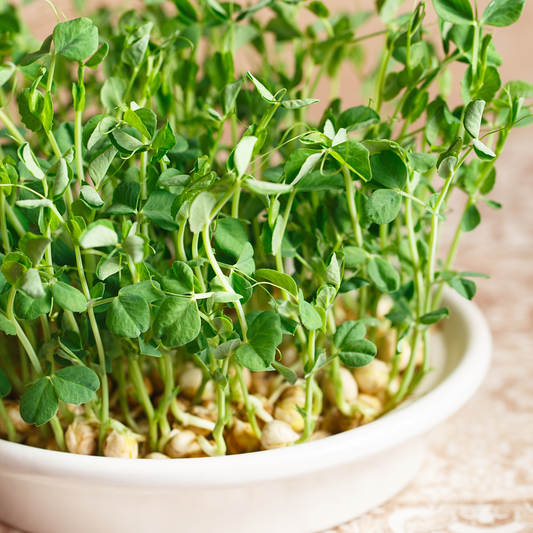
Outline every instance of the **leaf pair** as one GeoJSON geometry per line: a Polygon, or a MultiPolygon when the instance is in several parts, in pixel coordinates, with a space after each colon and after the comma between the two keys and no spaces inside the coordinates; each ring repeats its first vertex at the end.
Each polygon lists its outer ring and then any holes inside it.
{"type": "Polygon", "coordinates": [[[24,395],[20,405],[20,413],[23,420],[29,424],[34,424],[38,427],[44,424],[54,417],[59,407],[59,400],[69,404],[79,405],[89,402],[95,397],[95,392],[100,388],[100,382],[96,373],[88,367],[82,366],[72,366],[57,371],[50,377],[46,376],[36,381],[24,395]]]}

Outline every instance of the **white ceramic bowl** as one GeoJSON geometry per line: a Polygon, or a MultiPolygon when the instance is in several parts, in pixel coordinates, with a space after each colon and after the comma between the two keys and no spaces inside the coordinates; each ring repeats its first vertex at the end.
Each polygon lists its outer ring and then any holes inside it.
{"type": "Polygon", "coordinates": [[[128,460],[71,455],[0,441],[0,520],[31,533],[157,533],[161,532],[206,533],[315,533],[345,522],[385,502],[407,485],[421,467],[424,453],[424,435],[462,407],[480,386],[489,367],[491,354],[491,336],[487,323],[477,307],[454,293],[447,293],[445,304],[450,307],[451,315],[432,343],[432,363],[438,370],[426,376],[420,397],[370,424],[318,441],[287,448],[227,457],[186,459],[166,461],[128,460]]]}

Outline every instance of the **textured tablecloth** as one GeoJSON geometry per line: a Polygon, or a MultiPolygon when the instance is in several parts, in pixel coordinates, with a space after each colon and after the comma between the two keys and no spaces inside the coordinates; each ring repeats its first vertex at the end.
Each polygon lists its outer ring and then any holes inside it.
{"type": "MultiPolygon", "coordinates": [[[[489,320],[494,336],[494,359],[488,378],[476,396],[457,414],[429,435],[430,450],[422,470],[413,483],[389,503],[328,533],[473,533],[481,531],[495,533],[533,533],[533,221],[533,161],[530,156],[533,137],[532,128],[516,130],[511,135],[506,152],[497,164],[498,180],[491,197],[503,203],[504,209],[497,212],[480,205],[483,224],[464,238],[458,269],[485,272],[492,276],[492,280],[480,280],[475,300],[489,320]]],[[[452,203],[453,212],[449,216],[452,228],[464,201],[459,192],[452,203]]],[[[0,533],[19,533],[6,527],[0,524],[0,533]]]]}

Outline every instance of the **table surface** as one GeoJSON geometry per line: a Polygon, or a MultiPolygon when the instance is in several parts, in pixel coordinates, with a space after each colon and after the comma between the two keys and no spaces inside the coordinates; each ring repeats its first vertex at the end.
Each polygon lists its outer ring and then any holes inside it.
{"type": "MultiPolygon", "coordinates": [[[[533,134],[529,127],[512,132],[506,151],[497,163],[498,182],[490,196],[504,205],[503,211],[492,211],[480,205],[483,223],[478,229],[464,237],[458,269],[483,272],[491,275],[491,280],[480,280],[475,300],[489,320],[494,336],[494,359],[489,375],[477,395],[457,414],[429,435],[429,452],[422,470],[410,486],[385,505],[353,521],[326,533],[473,533],[483,531],[495,533],[533,533],[533,337],[531,333],[533,314],[533,212],[529,194],[533,195],[533,164],[527,156],[533,134]]],[[[449,219],[456,219],[464,200],[459,192],[453,203],[449,219]]],[[[19,533],[6,527],[0,524],[0,533],[19,533]]]]}

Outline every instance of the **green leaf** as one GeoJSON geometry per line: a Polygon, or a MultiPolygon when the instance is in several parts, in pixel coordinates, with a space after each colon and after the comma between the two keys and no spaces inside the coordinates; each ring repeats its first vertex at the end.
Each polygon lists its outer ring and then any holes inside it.
{"type": "Polygon", "coordinates": [[[35,300],[45,297],[45,294],[38,269],[33,268],[29,268],[24,274],[22,279],[21,290],[25,292],[26,295],[35,300]]]}
{"type": "Polygon", "coordinates": [[[48,238],[30,233],[26,233],[20,240],[18,245],[19,249],[29,257],[33,264],[38,266],[44,256],[46,250],[52,241],[48,238]]]}
{"type": "Polygon", "coordinates": [[[89,224],[80,237],[80,246],[84,249],[95,248],[107,246],[115,246],[118,242],[118,237],[110,221],[104,220],[99,220],[90,224],[89,224]]]}
{"type": "Polygon", "coordinates": [[[282,342],[281,324],[279,315],[273,310],[258,312],[249,327],[247,335],[248,342],[240,346],[235,353],[235,359],[244,366],[253,371],[263,371],[268,369],[275,360],[276,348],[282,342]]]}
{"type": "Polygon", "coordinates": [[[182,189],[188,185],[191,181],[191,176],[183,173],[176,169],[170,168],[163,171],[158,180],[157,184],[164,187],[178,187],[182,189]]]}
{"type": "Polygon", "coordinates": [[[439,17],[443,20],[450,23],[460,25],[469,25],[474,23],[474,15],[469,0],[433,0],[434,7],[439,17]]]}
{"type": "Polygon", "coordinates": [[[525,0],[492,0],[485,10],[482,17],[481,24],[500,27],[508,26],[518,21],[522,13],[525,4],[525,0]]]}
{"type": "Polygon", "coordinates": [[[453,156],[446,156],[442,161],[438,167],[437,172],[440,177],[445,180],[450,178],[454,174],[456,165],[458,161],[457,157],[453,156]]]}
{"type": "Polygon", "coordinates": [[[52,35],[49,35],[43,42],[42,46],[38,51],[28,54],[22,58],[20,62],[20,66],[27,66],[33,63],[39,59],[49,54],[51,46],[52,40],[52,35]]]}
{"type": "Polygon", "coordinates": [[[98,29],[93,25],[92,21],[86,18],[78,18],[70,21],[58,23],[53,30],[53,37],[55,53],[74,61],[81,61],[96,53],[98,46],[98,29]]]}
{"type": "Polygon", "coordinates": [[[444,307],[434,311],[432,311],[420,317],[419,322],[424,325],[430,325],[434,324],[438,322],[444,318],[448,318],[450,313],[448,308],[444,307]]]}
{"type": "Polygon", "coordinates": [[[295,371],[273,360],[272,365],[283,377],[290,385],[294,385],[297,381],[298,377],[295,371]]]}
{"type": "Polygon", "coordinates": [[[355,141],[347,141],[336,146],[334,151],[331,152],[331,155],[337,154],[345,163],[349,165],[350,169],[358,175],[364,181],[368,181],[372,178],[372,174],[370,166],[370,162],[368,149],[362,144],[355,141]]]}
{"type": "Polygon", "coordinates": [[[463,121],[465,129],[468,133],[473,139],[477,139],[479,136],[484,107],[485,107],[485,101],[478,99],[469,103],[465,110],[464,121],[463,121]]]}
{"type": "Polygon", "coordinates": [[[370,125],[379,122],[380,118],[376,111],[366,106],[357,106],[348,109],[341,113],[338,118],[336,124],[337,128],[344,128],[348,131],[369,126],[370,125]]]}
{"type": "Polygon", "coordinates": [[[320,100],[313,98],[308,98],[304,99],[286,100],[281,102],[281,106],[287,109],[293,110],[302,108],[319,102],[320,100]]]}
{"type": "Polygon", "coordinates": [[[159,189],[152,192],[141,212],[156,225],[167,231],[173,231],[178,229],[178,225],[171,216],[171,210],[172,204],[176,196],[164,189],[159,189]]]}
{"type": "Polygon", "coordinates": [[[42,180],[45,178],[45,174],[41,169],[29,145],[29,143],[25,143],[19,150],[19,154],[21,154],[21,158],[29,172],[38,180],[42,180]]]}
{"type": "Polygon", "coordinates": [[[216,199],[212,194],[205,192],[201,192],[196,198],[191,205],[189,221],[190,230],[194,233],[200,233],[203,229],[211,220],[211,213],[216,204],[216,199]]]}
{"type": "Polygon", "coordinates": [[[200,332],[201,326],[201,321],[196,302],[188,298],[180,297],[168,297],[163,301],[153,325],[153,330],[155,337],[160,338],[166,347],[177,347],[182,346],[194,340],[200,332]]]}
{"type": "Polygon", "coordinates": [[[301,288],[298,293],[299,297],[298,299],[299,313],[302,323],[307,330],[312,331],[316,330],[321,328],[323,324],[321,315],[319,313],[310,303],[305,300],[301,288]]]}
{"type": "Polygon", "coordinates": [[[122,242],[122,248],[131,258],[134,264],[140,264],[144,259],[144,255],[145,242],[143,238],[138,235],[130,235],[122,242]]]}
{"type": "Polygon", "coordinates": [[[2,331],[8,335],[16,335],[16,329],[12,322],[4,315],[0,312],[0,331],[2,331]]]}
{"type": "Polygon", "coordinates": [[[388,150],[382,150],[379,154],[375,154],[370,157],[370,164],[372,171],[372,177],[378,182],[386,187],[403,190],[407,180],[407,169],[404,162],[395,152],[388,150]]]}
{"type": "Polygon", "coordinates": [[[109,46],[106,42],[85,62],[85,66],[92,69],[96,69],[103,61],[107,57],[109,50],[109,46]]]}
{"type": "Polygon", "coordinates": [[[106,177],[108,171],[117,153],[117,149],[113,146],[107,146],[95,153],[88,167],[88,172],[96,187],[99,187],[106,177]]]}
{"type": "Polygon", "coordinates": [[[100,261],[97,267],[97,275],[99,279],[104,280],[122,270],[126,265],[126,261],[123,259],[122,263],[118,257],[112,257],[108,259],[100,260],[100,261]]]}
{"type": "Polygon", "coordinates": [[[466,211],[463,216],[461,220],[461,227],[462,231],[467,232],[474,230],[481,222],[481,216],[478,209],[475,205],[471,205],[466,211]]]}
{"type": "Polygon", "coordinates": [[[29,424],[34,424],[38,427],[48,422],[57,412],[60,405],[50,378],[44,377],[35,382],[25,394],[22,398],[20,406],[20,413],[23,420],[29,424]]]}
{"type": "Polygon", "coordinates": [[[219,219],[214,236],[215,246],[224,252],[238,258],[242,254],[244,247],[249,241],[246,231],[243,225],[238,219],[232,218],[219,219]]]}
{"type": "Polygon", "coordinates": [[[489,148],[477,139],[473,139],[474,150],[478,158],[483,161],[492,161],[496,158],[496,154],[489,148]]]}
{"type": "Polygon", "coordinates": [[[84,295],[77,289],[61,281],[56,281],[51,287],[53,298],[63,308],[73,312],[81,313],[87,310],[86,305],[87,301],[84,295]]]}
{"type": "Polygon", "coordinates": [[[250,163],[252,156],[254,147],[257,141],[257,137],[251,136],[244,136],[241,140],[235,149],[233,156],[233,159],[237,173],[239,179],[246,171],[250,163]]]}
{"type": "Polygon", "coordinates": [[[161,282],[162,289],[167,292],[180,295],[192,293],[194,292],[194,275],[192,270],[186,263],[179,261],[175,261],[172,266],[172,268],[167,271],[161,282]]]}
{"type": "Polygon", "coordinates": [[[129,109],[124,113],[124,120],[147,138],[150,139],[154,136],[157,125],[157,118],[154,112],[147,108],[140,108],[135,110],[129,109]]]}
{"type": "Polygon", "coordinates": [[[363,249],[359,247],[355,246],[345,246],[343,249],[345,256],[345,263],[347,267],[352,267],[360,264],[366,261],[368,257],[368,253],[363,249]]]}
{"type": "Polygon", "coordinates": [[[372,362],[377,352],[376,346],[370,341],[366,339],[361,339],[353,343],[350,351],[342,351],[338,353],[338,356],[345,365],[351,367],[362,367],[372,362]]]}
{"type": "Polygon", "coordinates": [[[401,210],[402,202],[402,196],[398,191],[389,189],[381,189],[374,191],[365,206],[365,210],[368,217],[375,223],[380,225],[387,224],[395,220],[401,210]]]}
{"type": "Polygon", "coordinates": [[[11,384],[8,379],[5,373],[0,369],[0,399],[10,394],[11,390],[11,384]]]}
{"type": "Polygon", "coordinates": [[[259,181],[252,178],[246,178],[242,185],[245,189],[255,193],[259,195],[275,195],[284,194],[290,192],[293,188],[292,184],[278,183],[274,183],[267,181],[259,181]]]}
{"type": "Polygon", "coordinates": [[[235,268],[243,273],[248,276],[253,276],[255,271],[254,253],[254,249],[250,242],[245,243],[245,244],[236,264],[235,263],[235,268]]]}
{"type": "Polygon", "coordinates": [[[8,63],[6,64],[0,64],[0,87],[2,87],[10,79],[14,72],[16,72],[16,66],[12,63],[8,63]]]}
{"type": "Polygon", "coordinates": [[[80,197],[89,208],[93,209],[97,209],[101,208],[104,204],[104,202],[96,190],[92,186],[88,185],[83,185],[80,189],[80,197]]]}
{"type": "Polygon", "coordinates": [[[286,291],[290,294],[296,298],[298,298],[298,289],[296,283],[292,277],[287,274],[278,272],[278,271],[267,269],[260,269],[255,272],[255,278],[259,277],[268,281],[274,285],[286,291]]]}
{"type": "Polygon", "coordinates": [[[247,70],[247,75],[254,85],[263,99],[270,103],[275,103],[276,100],[273,94],[258,80],[247,70]]]}
{"type": "Polygon", "coordinates": [[[113,204],[107,211],[108,214],[134,214],[137,210],[141,189],[139,182],[122,182],[117,186],[113,192],[113,204]]]}
{"type": "Polygon", "coordinates": [[[153,340],[145,344],[141,336],[138,338],[140,351],[141,354],[159,358],[162,357],[162,353],[157,349],[153,342],[153,340]]]}
{"type": "Polygon", "coordinates": [[[226,116],[232,111],[235,106],[237,98],[243,84],[243,80],[239,80],[225,86],[222,92],[221,100],[223,113],[226,116]]]}
{"type": "Polygon", "coordinates": [[[187,19],[194,22],[198,20],[198,16],[192,4],[187,0],[174,0],[175,3],[181,15],[182,15],[187,19]]]}
{"type": "Polygon", "coordinates": [[[26,296],[22,293],[18,292],[15,298],[15,312],[18,317],[27,320],[33,320],[44,314],[48,314],[50,312],[52,305],[51,292],[48,286],[44,285],[44,290],[45,294],[42,298],[34,299],[26,296]]]}
{"type": "Polygon", "coordinates": [[[63,402],[76,405],[80,405],[88,402],[95,398],[95,392],[100,388],[100,381],[97,374],[91,369],[85,366],[71,366],[60,370],[54,373],[51,378],[53,386],[58,398],[63,402]]]}
{"type": "Polygon", "coordinates": [[[159,290],[159,282],[152,280],[148,280],[144,281],[141,281],[137,283],[123,287],[119,291],[119,295],[128,294],[136,294],[141,296],[149,303],[156,302],[154,301],[160,300],[164,297],[163,293],[159,290]]]}
{"type": "Polygon", "coordinates": [[[322,151],[317,153],[313,153],[306,158],[301,167],[298,173],[291,183],[292,186],[296,185],[303,178],[310,173],[323,156],[322,151]]]}
{"type": "Polygon", "coordinates": [[[372,257],[368,263],[368,274],[371,279],[379,290],[384,293],[389,293],[397,291],[400,287],[400,277],[396,269],[384,259],[380,257],[372,257]]]}
{"type": "Polygon", "coordinates": [[[345,351],[351,351],[356,341],[363,339],[366,334],[366,327],[364,323],[360,321],[346,321],[339,326],[334,335],[333,341],[338,350],[345,351]]]}
{"type": "Polygon", "coordinates": [[[474,281],[463,278],[457,278],[453,277],[448,281],[449,285],[458,293],[466,299],[471,300],[475,296],[477,288],[474,281]]]}
{"type": "Polygon", "coordinates": [[[129,156],[135,152],[139,151],[143,151],[146,149],[146,145],[133,136],[120,129],[115,129],[109,134],[109,139],[115,148],[121,153],[129,156]]]}
{"type": "Polygon", "coordinates": [[[149,43],[150,35],[146,34],[135,42],[130,46],[122,51],[121,56],[123,62],[132,67],[139,67],[143,60],[149,43]]]}
{"type": "Polygon", "coordinates": [[[336,286],[334,287],[339,287],[341,282],[341,276],[342,260],[339,260],[336,253],[333,253],[331,257],[330,261],[326,268],[324,276],[325,281],[330,284],[336,286]]]}
{"type": "Polygon", "coordinates": [[[411,168],[415,171],[424,174],[436,166],[437,161],[436,157],[430,154],[422,153],[408,153],[407,155],[411,168]]]}
{"type": "Polygon", "coordinates": [[[56,175],[53,188],[52,195],[54,200],[59,199],[64,193],[66,189],[70,182],[72,175],[72,171],[71,171],[67,162],[64,158],[60,158],[57,164],[56,175]]]}
{"type": "MultiPolygon", "coordinates": [[[[30,111],[30,89],[28,88],[20,92],[17,100],[19,113],[23,124],[31,131],[36,132],[42,128],[42,121],[30,111]]],[[[36,90],[35,95],[35,106],[39,112],[42,112],[44,105],[44,98],[40,92],[36,90]]]]}
{"type": "Polygon", "coordinates": [[[124,102],[123,101],[127,85],[124,79],[116,77],[110,77],[105,80],[100,91],[100,99],[105,108],[110,109],[114,109],[124,102]]]}
{"type": "Polygon", "coordinates": [[[151,320],[149,305],[144,298],[140,295],[132,293],[125,293],[118,296],[113,300],[107,311],[106,324],[109,330],[122,337],[131,338],[137,338],[140,334],[145,332],[150,328],[151,320]]]}

